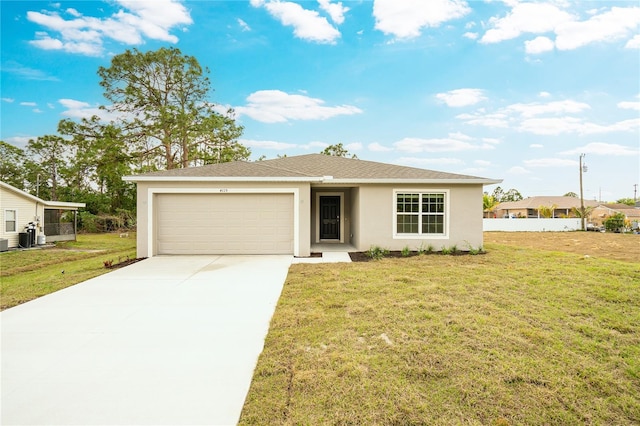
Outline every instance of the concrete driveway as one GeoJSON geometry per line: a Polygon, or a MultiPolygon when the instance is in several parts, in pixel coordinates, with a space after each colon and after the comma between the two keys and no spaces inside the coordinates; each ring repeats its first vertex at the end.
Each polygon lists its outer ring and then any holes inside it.
{"type": "Polygon", "coordinates": [[[237,423],[264,340],[291,261],[292,256],[174,256],[151,258],[5,311],[1,313],[1,424],[6,425],[20,424],[81,425],[154,425],[233,424],[237,423]]]}

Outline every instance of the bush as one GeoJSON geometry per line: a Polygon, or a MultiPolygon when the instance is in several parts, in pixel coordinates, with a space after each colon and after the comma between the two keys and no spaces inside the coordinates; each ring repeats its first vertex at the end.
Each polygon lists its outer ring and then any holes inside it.
{"type": "Polygon", "coordinates": [[[408,246],[404,246],[401,252],[401,255],[404,257],[408,257],[411,253],[411,251],[409,247],[408,246]]]}
{"type": "Polygon", "coordinates": [[[371,246],[370,248],[365,254],[372,259],[376,260],[380,260],[381,259],[389,254],[389,250],[378,246],[371,246]]]}
{"type": "Polygon", "coordinates": [[[625,215],[621,213],[617,213],[606,219],[604,222],[605,230],[613,232],[622,232],[624,225],[625,219],[625,215]]]}

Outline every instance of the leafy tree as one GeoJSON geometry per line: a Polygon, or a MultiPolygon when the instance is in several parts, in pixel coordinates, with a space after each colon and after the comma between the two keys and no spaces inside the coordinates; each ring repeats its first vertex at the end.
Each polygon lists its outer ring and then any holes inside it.
{"type": "Polygon", "coordinates": [[[569,192],[563,195],[565,197],[569,197],[578,198],[578,195],[576,193],[572,192],[569,192]]]}
{"type": "Polygon", "coordinates": [[[350,157],[357,160],[357,156],[354,154],[350,154],[348,150],[344,147],[342,143],[339,143],[334,145],[330,145],[323,150],[321,154],[332,156],[343,157],[350,157]]]}
{"type": "Polygon", "coordinates": [[[486,193],[484,193],[483,196],[483,209],[484,211],[491,210],[499,203],[493,196],[486,193]]]}
{"type": "Polygon", "coordinates": [[[630,198],[621,198],[616,201],[616,203],[625,204],[630,206],[634,206],[635,204],[635,203],[634,199],[630,198]]]}
{"type": "Polygon", "coordinates": [[[100,67],[98,71],[105,96],[113,105],[105,108],[119,116],[123,133],[135,152],[146,160],[147,166],[169,169],[187,167],[194,164],[226,161],[230,159],[245,158],[248,148],[240,149],[237,140],[242,134],[243,128],[235,123],[232,110],[228,110],[226,116],[214,111],[214,105],[207,100],[210,89],[209,70],[201,67],[195,57],[183,55],[178,48],[162,48],[158,50],[144,53],[134,49],[113,57],[109,67],[100,67]]]}
{"type": "Polygon", "coordinates": [[[542,205],[538,207],[538,210],[540,217],[545,218],[553,218],[554,212],[557,207],[558,206],[554,204],[550,206],[542,205]]]}
{"type": "Polygon", "coordinates": [[[0,180],[13,186],[19,189],[24,189],[24,172],[23,163],[25,159],[25,152],[21,149],[3,141],[0,141],[0,180]]]}
{"type": "Polygon", "coordinates": [[[515,189],[510,189],[505,192],[499,185],[494,190],[492,194],[493,197],[498,203],[514,201],[519,201],[523,199],[523,197],[520,192],[515,189]]]}
{"type": "Polygon", "coordinates": [[[34,140],[30,140],[27,145],[27,152],[31,155],[34,160],[42,166],[43,177],[50,183],[51,193],[51,200],[58,201],[58,195],[57,191],[59,183],[62,181],[62,176],[66,173],[66,168],[68,148],[68,141],[59,136],[53,135],[45,135],[34,140]]]}
{"type": "Polygon", "coordinates": [[[604,223],[605,229],[608,231],[617,232],[621,232],[624,227],[625,223],[625,215],[621,213],[616,213],[605,220],[604,223]]]}

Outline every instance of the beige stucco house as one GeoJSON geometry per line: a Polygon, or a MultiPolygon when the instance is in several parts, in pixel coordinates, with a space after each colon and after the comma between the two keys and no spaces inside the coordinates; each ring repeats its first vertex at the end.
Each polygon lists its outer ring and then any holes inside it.
{"type": "Polygon", "coordinates": [[[25,228],[31,223],[35,229],[35,237],[44,236],[48,242],[54,241],[75,240],[76,236],[76,216],[78,208],[85,207],[85,203],[79,203],[52,201],[45,201],[4,182],[0,181],[0,239],[5,240],[8,248],[19,247],[19,234],[24,232],[25,228]]]}
{"type": "Polygon", "coordinates": [[[149,173],[124,178],[137,184],[137,211],[138,219],[137,248],[139,257],[174,254],[292,254],[296,256],[309,256],[311,252],[333,249],[364,251],[375,245],[396,251],[408,246],[412,249],[431,244],[435,249],[456,245],[460,249],[482,246],[482,204],[483,185],[498,183],[502,181],[320,154],[310,154],[256,162],[235,162],[149,173]]]}
{"type": "MultiPolygon", "coordinates": [[[[540,207],[544,206],[553,209],[553,218],[567,218],[576,217],[575,210],[581,208],[580,198],[565,196],[533,196],[518,201],[506,202],[501,203],[495,206],[492,213],[489,217],[502,218],[541,218],[540,207]]],[[[590,200],[583,200],[584,206],[594,208],[599,204],[596,201],[590,200]]]]}

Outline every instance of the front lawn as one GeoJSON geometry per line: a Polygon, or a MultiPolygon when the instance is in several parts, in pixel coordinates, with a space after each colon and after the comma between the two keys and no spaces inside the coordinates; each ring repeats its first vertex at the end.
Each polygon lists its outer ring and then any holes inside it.
{"type": "Polygon", "coordinates": [[[292,265],[275,314],[242,413],[240,424],[430,424],[450,425],[455,424],[620,424],[640,424],[640,263],[594,258],[581,254],[554,252],[489,243],[486,256],[449,256],[435,255],[349,264],[292,265]]]}
{"type": "Polygon", "coordinates": [[[25,250],[0,253],[0,308],[3,310],[108,272],[104,265],[104,261],[112,261],[116,264],[129,258],[134,259],[136,255],[136,233],[129,233],[127,238],[122,238],[116,233],[109,234],[79,234],[77,241],[57,242],[53,248],[25,250]]]}

